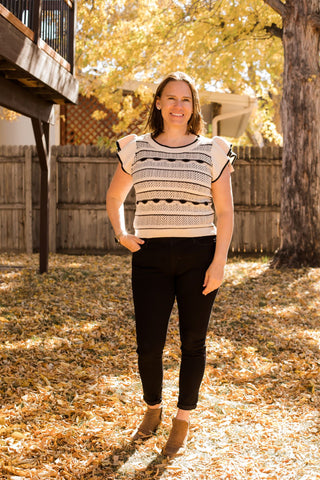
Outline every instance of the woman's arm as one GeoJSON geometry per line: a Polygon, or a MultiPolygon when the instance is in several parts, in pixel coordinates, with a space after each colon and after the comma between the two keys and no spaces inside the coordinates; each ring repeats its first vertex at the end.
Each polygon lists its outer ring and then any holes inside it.
{"type": "Polygon", "coordinates": [[[124,211],[123,204],[132,186],[132,176],[123,171],[120,165],[118,165],[115,173],[107,192],[106,203],[107,212],[115,234],[121,244],[133,252],[141,249],[140,245],[145,242],[134,235],[127,234],[125,226],[124,211]]]}
{"type": "Polygon", "coordinates": [[[205,276],[203,294],[206,295],[219,287],[223,280],[224,272],[224,268],[227,260],[227,256],[232,236],[233,228],[233,200],[230,173],[229,168],[226,167],[217,181],[212,184],[212,193],[214,205],[215,208],[217,233],[215,254],[213,260],[208,269],[205,276]]]}

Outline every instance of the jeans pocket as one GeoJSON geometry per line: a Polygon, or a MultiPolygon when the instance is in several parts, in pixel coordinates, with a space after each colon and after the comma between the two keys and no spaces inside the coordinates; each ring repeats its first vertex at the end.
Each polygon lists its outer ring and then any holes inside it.
{"type": "Polygon", "coordinates": [[[144,258],[144,253],[147,251],[148,247],[148,242],[146,239],[142,239],[146,242],[143,244],[141,244],[139,250],[132,252],[132,259],[133,263],[136,263],[144,258]]]}
{"type": "Polygon", "coordinates": [[[143,238],[141,239],[145,241],[144,242],[143,244],[140,244],[140,246],[139,250],[138,250],[135,252],[132,253],[136,253],[140,252],[146,248],[148,243],[148,239],[143,239],[143,238]]]}

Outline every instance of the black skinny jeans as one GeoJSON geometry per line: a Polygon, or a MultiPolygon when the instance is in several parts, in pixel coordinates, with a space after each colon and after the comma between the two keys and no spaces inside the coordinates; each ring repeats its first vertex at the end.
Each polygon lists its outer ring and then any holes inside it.
{"type": "Polygon", "coordinates": [[[160,238],[146,239],[141,249],[133,254],[132,263],[132,283],[136,324],[138,363],[145,401],[149,405],[155,405],[161,402],[162,398],[163,365],[162,357],[166,339],[168,324],[175,298],[178,306],[181,347],[181,363],[180,367],[178,408],[189,410],[196,408],[199,391],[204,372],[206,360],[206,336],[211,310],[217,291],[210,293],[206,296],[202,294],[205,273],[214,256],[215,246],[215,236],[189,238],[160,238]]]}

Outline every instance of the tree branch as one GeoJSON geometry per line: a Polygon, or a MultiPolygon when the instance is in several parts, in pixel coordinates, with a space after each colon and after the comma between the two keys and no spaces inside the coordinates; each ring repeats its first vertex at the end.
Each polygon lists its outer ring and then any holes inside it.
{"type": "Polygon", "coordinates": [[[283,17],[286,15],[287,8],[285,4],[280,0],[264,0],[264,3],[268,4],[270,7],[283,17]]]}
{"type": "Polygon", "coordinates": [[[271,26],[268,26],[264,27],[265,30],[272,35],[277,37],[281,39],[282,39],[283,29],[279,28],[276,24],[272,23],[271,26]]]}
{"type": "Polygon", "coordinates": [[[315,13],[310,15],[309,14],[308,18],[310,22],[314,29],[320,31],[320,14],[315,13]]]}

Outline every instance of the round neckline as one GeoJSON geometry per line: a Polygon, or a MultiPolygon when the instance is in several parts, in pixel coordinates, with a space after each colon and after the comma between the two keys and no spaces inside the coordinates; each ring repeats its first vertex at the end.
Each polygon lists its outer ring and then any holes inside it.
{"type": "Polygon", "coordinates": [[[193,145],[197,142],[198,142],[200,136],[198,134],[196,137],[191,143],[185,145],[179,146],[168,146],[161,143],[156,140],[152,137],[151,133],[148,134],[148,135],[151,142],[152,142],[161,147],[171,149],[180,149],[187,148],[193,145]]]}

